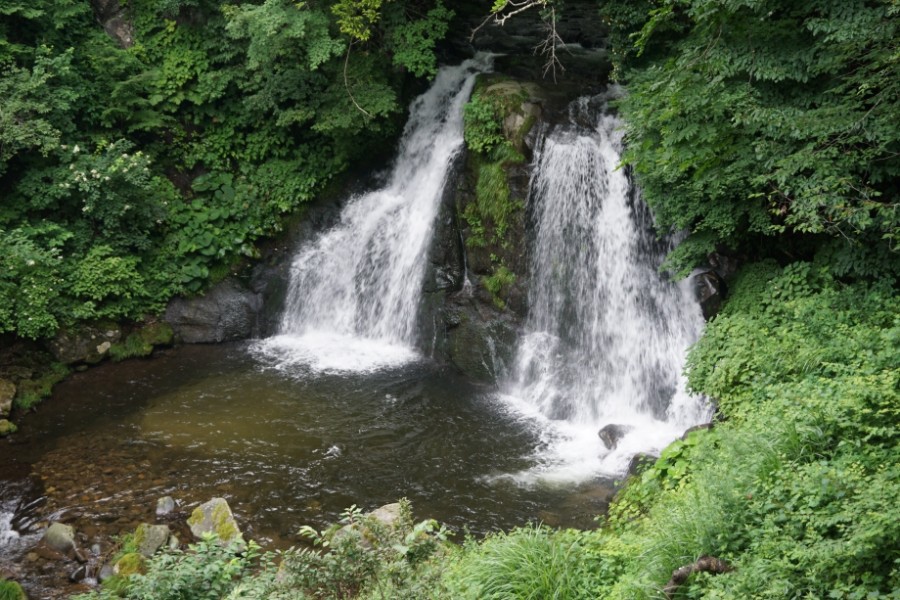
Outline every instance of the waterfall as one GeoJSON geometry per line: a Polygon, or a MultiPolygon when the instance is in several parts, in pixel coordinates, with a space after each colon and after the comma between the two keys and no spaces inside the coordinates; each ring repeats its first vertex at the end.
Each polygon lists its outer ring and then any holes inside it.
{"type": "Polygon", "coordinates": [[[601,473],[620,474],[636,452],[657,452],[691,426],[709,419],[705,400],[687,395],[682,374],[687,347],[696,340],[703,326],[701,312],[686,282],[677,285],[661,277],[657,269],[670,244],[657,240],[649,214],[620,164],[622,141],[618,119],[606,111],[602,98],[584,99],[570,106],[570,125],[558,126],[547,135],[533,162],[535,167],[528,203],[529,217],[535,229],[530,250],[529,312],[503,399],[541,424],[544,440],[538,467],[521,476],[578,479],[601,473]],[[619,425],[619,437],[609,449],[597,434],[606,425],[619,425]]]}
{"type": "Polygon", "coordinates": [[[431,88],[413,102],[394,166],[385,186],[348,200],[335,227],[300,248],[293,261],[285,309],[277,335],[259,344],[258,348],[284,365],[300,363],[318,371],[363,371],[407,362],[416,358],[416,324],[428,249],[441,199],[452,164],[463,144],[463,108],[472,90],[477,73],[488,71],[492,60],[489,55],[481,55],[458,66],[440,68],[431,88]]]}

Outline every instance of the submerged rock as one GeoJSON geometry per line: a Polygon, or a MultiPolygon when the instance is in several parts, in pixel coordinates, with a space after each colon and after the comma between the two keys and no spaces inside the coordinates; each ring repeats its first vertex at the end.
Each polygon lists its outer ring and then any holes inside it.
{"type": "Polygon", "coordinates": [[[213,499],[197,507],[193,512],[187,522],[193,535],[197,538],[201,538],[205,534],[214,533],[222,543],[236,542],[243,545],[244,541],[240,529],[226,500],[222,498],[213,498],[213,499]]]}
{"type": "Polygon", "coordinates": [[[42,540],[46,545],[55,550],[62,553],[66,553],[75,549],[75,529],[71,526],[56,522],[51,524],[44,534],[42,540]]]}
{"type": "Polygon", "coordinates": [[[619,441],[629,432],[634,428],[632,426],[626,425],[611,424],[603,427],[598,433],[598,435],[608,450],[614,450],[617,446],[619,441]]]}

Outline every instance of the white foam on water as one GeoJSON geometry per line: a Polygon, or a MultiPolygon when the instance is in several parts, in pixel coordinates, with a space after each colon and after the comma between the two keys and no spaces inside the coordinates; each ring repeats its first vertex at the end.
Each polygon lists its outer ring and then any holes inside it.
{"type": "Polygon", "coordinates": [[[284,334],[270,338],[256,345],[256,350],[271,359],[279,369],[289,370],[295,367],[302,366],[315,373],[336,373],[347,372],[364,373],[396,368],[422,359],[412,347],[381,340],[359,337],[326,331],[309,331],[301,335],[284,334]]]}

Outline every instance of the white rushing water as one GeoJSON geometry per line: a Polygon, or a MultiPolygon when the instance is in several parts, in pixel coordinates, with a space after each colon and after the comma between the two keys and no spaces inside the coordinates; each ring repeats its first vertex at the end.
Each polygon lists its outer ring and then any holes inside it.
{"type": "Polygon", "coordinates": [[[442,196],[453,161],[463,146],[463,107],[471,93],[476,74],[490,69],[491,58],[485,54],[458,66],[440,68],[432,87],[413,102],[393,170],[385,187],[348,200],[337,226],[300,248],[293,262],[287,300],[278,335],[261,342],[257,348],[284,366],[301,364],[315,371],[364,371],[406,363],[419,357],[415,349],[417,316],[426,264],[426,254],[442,196]]]}
{"type": "Polygon", "coordinates": [[[518,412],[539,424],[543,440],[536,467],[513,477],[519,480],[582,480],[598,474],[620,475],[637,452],[657,452],[693,425],[709,420],[709,410],[704,399],[687,395],[682,374],[687,347],[698,338],[703,326],[701,312],[686,281],[676,284],[663,279],[657,270],[667,248],[655,238],[650,217],[623,168],[617,169],[623,144],[618,118],[603,111],[602,99],[581,99],[571,106],[572,123],[597,123],[593,128],[573,124],[550,131],[536,157],[528,208],[536,230],[531,248],[529,313],[509,380],[501,397],[518,412]],[[606,425],[622,425],[628,432],[609,450],[597,434],[606,425]]]}

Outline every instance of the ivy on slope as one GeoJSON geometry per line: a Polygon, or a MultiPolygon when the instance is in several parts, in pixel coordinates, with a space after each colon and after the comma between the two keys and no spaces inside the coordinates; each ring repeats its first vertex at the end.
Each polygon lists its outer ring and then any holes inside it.
{"type": "Polygon", "coordinates": [[[633,164],[646,198],[662,227],[691,230],[691,237],[671,257],[671,265],[684,273],[719,243],[734,247],[747,239],[785,234],[823,234],[840,241],[840,250],[854,258],[839,261],[847,273],[872,272],[862,257],[867,249],[880,251],[882,268],[891,268],[900,240],[897,186],[900,164],[900,68],[897,43],[900,6],[890,0],[806,0],[802,2],[725,0],[656,0],[639,2],[609,2],[603,7],[611,26],[618,74],[630,91],[621,104],[628,130],[627,162],[633,164]],[[883,258],[887,247],[893,258],[883,258]]]}
{"type": "Polygon", "coordinates": [[[58,328],[89,318],[137,319],[162,309],[172,295],[198,292],[240,258],[256,256],[255,241],[279,231],[286,216],[320,193],[328,183],[356,159],[382,154],[399,129],[407,73],[430,77],[435,71],[434,45],[446,32],[452,12],[433,0],[373,1],[366,32],[342,26],[341,19],[360,6],[347,0],[314,3],[268,0],[235,4],[210,0],[130,0],[122,10],[134,29],[134,45],[123,49],[98,26],[88,2],[69,0],[8,0],[0,10],[0,194],[0,331],[31,338],[51,336],[58,328]]]}

